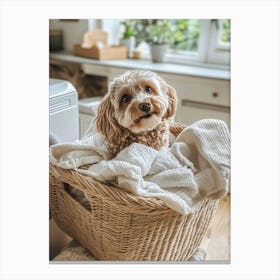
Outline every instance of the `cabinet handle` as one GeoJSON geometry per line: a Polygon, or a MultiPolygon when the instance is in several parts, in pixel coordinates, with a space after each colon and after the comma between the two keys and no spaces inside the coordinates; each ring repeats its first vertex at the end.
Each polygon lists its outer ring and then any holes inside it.
{"type": "Polygon", "coordinates": [[[202,109],[218,111],[223,112],[230,112],[230,107],[222,105],[205,103],[206,102],[201,102],[185,99],[183,99],[181,104],[182,104],[183,107],[190,107],[202,109]]]}
{"type": "Polygon", "coordinates": [[[217,92],[213,92],[212,95],[212,97],[217,98],[219,95],[219,93],[217,92]]]}

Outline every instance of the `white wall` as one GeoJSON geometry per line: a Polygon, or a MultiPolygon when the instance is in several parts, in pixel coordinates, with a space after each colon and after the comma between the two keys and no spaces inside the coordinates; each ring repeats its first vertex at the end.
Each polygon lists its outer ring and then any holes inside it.
{"type": "Polygon", "coordinates": [[[63,31],[63,38],[64,50],[69,51],[73,51],[73,48],[74,44],[81,44],[83,40],[83,37],[84,33],[88,31],[88,28],[89,24],[87,19],[80,19],[77,21],[61,21],[58,19],[50,19],[49,24],[49,28],[52,29],[62,29],[63,31]]]}
{"type": "Polygon", "coordinates": [[[81,44],[83,40],[83,36],[86,31],[92,30],[96,28],[101,28],[108,33],[108,44],[111,45],[118,44],[120,37],[120,32],[119,28],[120,20],[104,19],[106,20],[96,19],[80,19],[77,21],[62,21],[58,19],[50,19],[49,24],[50,29],[63,29],[63,38],[64,50],[69,51],[73,51],[73,44],[81,44]]]}

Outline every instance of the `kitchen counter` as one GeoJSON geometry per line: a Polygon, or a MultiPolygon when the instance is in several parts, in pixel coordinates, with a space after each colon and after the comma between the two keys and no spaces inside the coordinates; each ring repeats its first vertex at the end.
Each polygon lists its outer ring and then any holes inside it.
{"type": "Polygon", "coordinates": [[[60,61],[76,63],[91,65],[96,65],[112,67],[119,68],[128,68],[148,70],[155,71],[161,73],[173,74],[178,75],[183,75],[207,78],[211,78],[225,80],[230,80],[230,70],[226,68],[224,70],[219,66],[216,67],[212,66],[193,66],[180,64],[168,63],[165,62],[161,63],[153,63],[152,61],[145,59],[141,59],[109,60],[98,60],[76,56],[72,53],[66,52],[50,52],[50,60],[60,60],[60,61]]]}

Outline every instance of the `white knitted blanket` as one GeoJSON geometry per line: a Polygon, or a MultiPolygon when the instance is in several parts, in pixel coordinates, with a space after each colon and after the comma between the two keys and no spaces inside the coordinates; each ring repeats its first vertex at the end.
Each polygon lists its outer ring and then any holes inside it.
{"type": "Polygon", "coordinates": [[[158,151],[150,147],[141,144],[135,143],[122,150],[115,158],[111,159],[101,136],[96,133],[89,134],[81,140],[71,143],[56,144],[50,147],[50,161],[57,166],[68,169],[74,169],[81,173],[91,176],[102,182],[115,181],[119,187],[141,196],[148,197],[157,197],[166,203],[169,207],[182,214],[193,212],[204,198],[218,199],[224,196],[227,191],[230,172],[230,137],[228,129],[225,123],[218,120],[206,119],[197,122],[183,130],[169,148],[163,148],[158,151]],[[92,164],[87,170],[79,169],[83,164],[92,164]]]}

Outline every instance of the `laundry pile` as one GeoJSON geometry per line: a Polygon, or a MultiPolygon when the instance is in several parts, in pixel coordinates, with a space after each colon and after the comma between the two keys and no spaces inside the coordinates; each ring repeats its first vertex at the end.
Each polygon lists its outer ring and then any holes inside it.
{"type": "Polygon", "coordinates": [[[183,215],[195,211],[204,198],[218,200],[227,193],[230,174],[230,135],[227,126],[222,120],[206,119],[194,123],[183,130],[168,148],[164,147],[158,151],[142,144],[134,143],[124,149],[112,159],[101,136],[93,129],[89,129],[85,136],[80,140],[70,143],[57,144],[50,147],[50,162],[62,168],[71,169],[94,178],[105,183],[110,182],[121,188],[141,196],[159,198],[171,208],[183,215]],[[81,169],[80,167],[90,163],[89,169],[81,169]]]}

